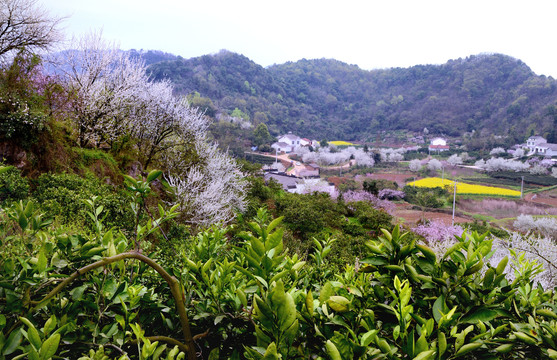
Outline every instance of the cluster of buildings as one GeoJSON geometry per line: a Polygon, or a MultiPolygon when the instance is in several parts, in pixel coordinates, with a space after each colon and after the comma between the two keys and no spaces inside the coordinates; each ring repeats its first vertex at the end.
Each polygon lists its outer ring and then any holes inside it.
{"type": "MultiPolygon", "coordinates": [[[[528,155],[538,155],[548,157],[552,157],[557,156],[557,144],[552,143],[548,143],[546,139],[541,136],[532,136],[527,139],[526,144],[516,145],[516,148],[526,148],[530,151],[528,155]]],[[[432,139],[428,148],[430,152],[439,152],[448,151],[450,147],[445,139],[439,137],[432,139]]]]}
{"type": "MultiPolygon", "coordinates": [[[[304,164],[298,161],[279,159],[278,154],[285,154],[292,153],[296,147],[316,147],[320,144],[315,140],[310,140],[306,138],[302,138],[289,132],[289,133],[278,137],[278,141],[270,145],[277,152],[277,161],[271,165],[264,166],[265,176],[266,181],[273,179],[282,185],[285,190],[292,192],[303,192],[307,185],[308,179],[313,178],[312,182],[319,181],[320,167],[315,164],[304,164]]],[[[326,182],[324,186],[329,186],[326,182]]]]}
{"type": "Polygon", "coordinates": [[[552,143],[548,143],[546,139],[540,136],[532,136],[527,139],[526,147],[530,150],[530,154],[536,154],[544,156],[549,157],[557,156],[557,144],[552,143]]]}

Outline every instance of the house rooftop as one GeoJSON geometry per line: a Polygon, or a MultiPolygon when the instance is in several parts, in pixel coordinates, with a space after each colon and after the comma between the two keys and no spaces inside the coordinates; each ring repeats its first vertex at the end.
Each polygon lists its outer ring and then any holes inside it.
{"type": "Polygon", "coordinates": [[[539,145],[538,146],[538,147],[543,148],[551,149],[553,151],[557,151],[557,144],[551,143],[545,143],[547,144],[539,145]]]}
{"type": "Polygon", "coordinates": [[[264,177],[266,182],[270,180],[271,179],[273,179],[282,185],[283,189],[286,190],[294,188],[296,188],[296,185],[299,179],[298,177],[284,175],[272,173],[265,173],[264,177]]]}
{"type": "Polygon", "coordinates": [[[285,137],[289,139],[294,140],[300,139],[300,137],[296,135],[291,134],[287,134],[280,137],[285,137]]]}

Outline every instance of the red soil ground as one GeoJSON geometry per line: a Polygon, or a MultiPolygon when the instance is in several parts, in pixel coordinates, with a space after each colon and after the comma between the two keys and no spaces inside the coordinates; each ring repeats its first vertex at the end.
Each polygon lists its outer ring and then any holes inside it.
{"type": "MultiPolygon", "coordinates": [[[[431,211],[427,211],[423,212],[419,210],[411,210],[412,204],[397,204],[397,207],[393,214],[397,219],[397,222],[401,222],[409,226],[415,226],[419,222],[423,220],[439,220],[448,225],[452,225],[452,214],[441,212],[431,211]]],[[[473,219],[455,214],[455,223],[473,222],[473,219]]]]}

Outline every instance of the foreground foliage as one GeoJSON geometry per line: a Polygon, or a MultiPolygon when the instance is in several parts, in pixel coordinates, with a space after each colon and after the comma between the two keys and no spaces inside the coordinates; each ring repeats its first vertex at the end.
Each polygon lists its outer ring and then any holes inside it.
{"type": "Polygon", "coordinates": [[[556,358],[557,324],[555,294],[531,283],[531,279],[540,270],[537,264],[520,255],[491,266],[492,241],[477,233],[465,234],[440,257],[397,227],[365,242],[364,258],[340,270],[328,259],[337,242],[331,238],[313,238],[313,251],[306,260],[288,252],[283,243],[282,217],[273,219],[262,209],[242,228],[215,226],[188,239],[168,238],[157,247],[152,247],[153,235],[162,231],[164,223],[176,216],[176,208],[147,209],[146,200],[150,195],[150,183],[160,176],[160,172],[151,172],[145,180],[126,179],[134,219],[131,233],[104,226],[104,210],[96,197],[82,204],[92,224],[91,231],[53,225],[37,205],[24,200],[2,207],[0,237],[4,251],[0,266],[0,358],[48,359],[54,357],[89,359],[128,358],[153,359],[205,358],[260,359],[356,359],[513,359],[556,358]],[[510,262],[515,270],[511,281],[504,273],[510,262]]]}

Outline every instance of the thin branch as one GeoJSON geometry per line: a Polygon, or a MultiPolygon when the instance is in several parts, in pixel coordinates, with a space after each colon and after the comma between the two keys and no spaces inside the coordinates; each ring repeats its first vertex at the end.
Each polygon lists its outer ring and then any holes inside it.
{"type": "Polygon", "coordinates": [[[65,279],[42,299],[37,302],[32,300],[31,304],[36,305],[34,311],[43,303],[53,297],[76,279],[90,271],[100,267],[106,266],[112,263],[129,258],[133,258],[142,261],[151,267],[160,274],[169,285],[175,301],[181,324],[185,342],[187,349],[188,359],[195,359],[196,357],[194,342],[189,325],[189,322],[185,308],[185,297],[180,284],[176,278],[164,270],[160,265],[150,258],[136,251],[131,251],[108,257],[83,267],[77,270],[65,279]]]}

